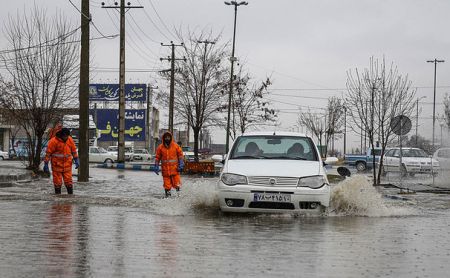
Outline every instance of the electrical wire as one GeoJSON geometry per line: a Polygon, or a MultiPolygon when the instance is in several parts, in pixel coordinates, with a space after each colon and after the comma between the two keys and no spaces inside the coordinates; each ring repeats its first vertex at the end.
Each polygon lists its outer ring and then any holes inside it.
{"type": "Polygon", "coordinates": [[[157,11],[154,5],[152,0],[149,0],[150,4],[152,8],[156,14],[158,18],[166,30],[168,31],[171,36],[175,37],[177,36],[173,34],[167,26],[157,11]]]}
{"type": "MultiPolygon", "coordinates": [[[[149,20],[159,33],[168,40],[171,41],[171,39],[163,32],[161,30],[151,18],[149,14],[147,13],[145,9],[144,8],[144,13],[149,20]]],[[[142,5],[139,0],[137,0],[140,5],[142,5]]]]}

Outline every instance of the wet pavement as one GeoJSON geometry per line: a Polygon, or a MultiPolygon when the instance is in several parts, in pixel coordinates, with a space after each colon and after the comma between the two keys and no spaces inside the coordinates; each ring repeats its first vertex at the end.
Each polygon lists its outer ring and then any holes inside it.
{"type": "MultiPolygon", "coordinates": [[[[12,187],[0,188],[0,272],[2,277],[275,277],[446,277],[450,269],[450,195],[420,192],[401,196],[407,199],[390,199],[382,196],[398,196],[399,188],[373,188],[364,176],[355,176],[333,186],[332,205],[326,215],[317,217],[286,214],[266,215],[226,215],[219,212],[215,192],[216,178],[197,178],[183,177],[184,185],[180,196],[164,200],[161,177],[151,172],[91,168],[91,182],[75,184],[75,196],[54,195],[50,180],[46,179],[35,182],[15,183],[12,187]]],[[[429,186],[429,177],[415,178],[405,182],[410,185],[429,186]]],[[[446,186],[444,178],[440,186],[446,186]]]]}

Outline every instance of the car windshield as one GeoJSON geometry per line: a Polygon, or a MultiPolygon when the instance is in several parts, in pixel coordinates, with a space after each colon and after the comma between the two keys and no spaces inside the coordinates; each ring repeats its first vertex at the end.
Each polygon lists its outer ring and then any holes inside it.
{"type": "Polygon", "coordinates": [[[419,149],[402,149],[402,156],[405,157],[428,157],[428,155],[423,150],[419,149]]]}
{"type": "Polygon", "coordinates": [[[258,136],[242,136],[238,138],[233,147],[230,159],[270,159],[293,160],[301,160],[318,161],[318,156],[314,144],[310,138],[297,136],[283,136],[279,135],[269,136],[258,136]]]}

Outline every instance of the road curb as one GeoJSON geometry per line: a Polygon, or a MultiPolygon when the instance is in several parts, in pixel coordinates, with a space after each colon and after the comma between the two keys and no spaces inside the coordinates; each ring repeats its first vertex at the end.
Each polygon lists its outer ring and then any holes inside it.
{"type": "Polygon", "coordinates": [[[99,168],[118,169],[138,170],[139,171],[154,171],[155,167],[154,165],[150,165],[146,164],[145,165],[139,164],[134,164],[116,163],[104,163],[100,164],[97,164],[96,167],[99,168]]]}

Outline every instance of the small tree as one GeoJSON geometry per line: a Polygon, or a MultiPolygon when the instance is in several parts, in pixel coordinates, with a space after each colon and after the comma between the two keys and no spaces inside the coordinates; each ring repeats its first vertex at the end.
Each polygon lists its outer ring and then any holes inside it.
{"type": "Polygon", "coordinates": [[[58,110],[65,108],[72,102],[76,92],[78,60],[78,45],[72,42],[76,39],[75,33],[78,29],[72,30],[71,26],[63,15],[58,15],[52,18],[48,17],[45,12],[35,7],[30,13],[9,18],[6,28],[5,36],[9,46],[9,50],[0,52],[0,59],[8,74],[0,79],[1,88],[0,97],[0,105],[6,110],[6,114],[25,131],[28,141],[28,167],[36,172],[39,168],[44,135],[49,125],[59,117],[58,110]]]}
{"type": "Polygon", "coordinates": [[[387,67],[384,58],[380,61],[371,57],[369,67],[361,71],[357,69],[347,71],[347,89],[346,104],[348,113],[353,123],[350,127],[354,132],[358,134],[362,131],[366,132],[372,149],[375,148],[375,138],[377,137],[381,147],[381,155],[378,167],[378,175],[376,174],[375,155],[373,152],[373,174],[374,184],[380,184],[381,170],[383,166],[383,159],[386,148],[395,135],[390,127],[392,119],[398,115],[411,116],[414,106],[414,101],[415,92],[412,88],[408,76],[401,75],[393,64],[387,67]]]}
{"type": "Polygon", "coordinates": [[[272,84],[269,78],[259,84],[253,83],[251,81],[251,77],[249,73],[245,73],[243,68],[241,65],[236,80],[232,98],[233,98],[233,117],[231,134],[233,138],[236,138],[238,132],[241,134],[251,128],[276,124],[278,115],[276,110],[272,108],[269,102],[264,99],[269,93],[267,88],[272,84]]]}
{"type": "MultiPolygon", "coordinates": [[[[194,151],[196,159],[198,160],[199,136],[201,130],[210,126],[216,126],[222,124],[219,110],[223,107],[224,91],[224,87],[227,81],[227,68],[223,66],[223,62],[227,56],[225,44],[216,44],[219,40],[220,36],[213,37],[211,33],[205,33],[203,32],[198,35],[189,31],[186,36],[179,30],[178,34],[180,41],[183,42],[182,54],[186,57],[186,62],[182,62],[178,64],[178,69],[175,73],[175,102],[174,109],[176,113],[175,116],[181,121],[187,123],[192,128],[194,136],[194,151]],[[205,40],[215,42],[215,44],[206,44],[204,45],[200,42],[205,40]]],[[[167,91],[161,99],[163,103],[167,105],[169,100],[167,91]]],[[[168,74],[163,74],[163,77],[168,78],[168,74]]]]}

